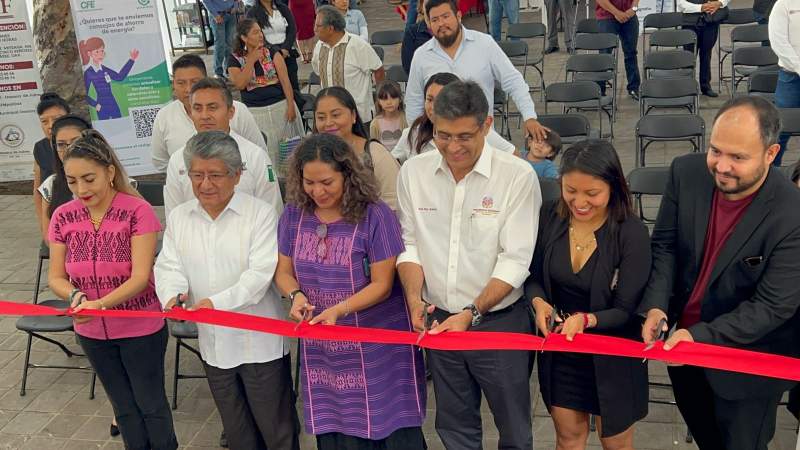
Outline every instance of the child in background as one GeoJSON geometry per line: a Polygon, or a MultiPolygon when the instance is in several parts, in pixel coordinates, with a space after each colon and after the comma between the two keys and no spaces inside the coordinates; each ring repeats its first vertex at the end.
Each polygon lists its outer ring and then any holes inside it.
{"type": "Polygon", "coordinates": [[[535,141],[530,135],[526,135],[526,153],[524,157],[531,165],[536,172],[539,178],[559,178],[558,168],[553,161],[561,149],[562,145],[560,137],[557,133],[551,130],[547,132],[547,137],[544,141],[540,142],[535,141]]]}
{"type": "Polygon", "coordinates": [[[402,90],[400,86],[397,82],[390,80],[385,80],[378,85],[377,92],[376,117],[372,121],[370,127],[370,138],[379,140],[390,152],[398,142],[402,134],[402,130],[408,127],[405,119],[402,90]]]}

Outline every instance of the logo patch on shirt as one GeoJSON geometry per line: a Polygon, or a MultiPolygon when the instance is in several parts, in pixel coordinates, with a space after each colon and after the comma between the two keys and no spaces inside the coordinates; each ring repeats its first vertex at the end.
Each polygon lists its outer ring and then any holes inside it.
{"type": "Polygon", "coordinates": [[[274,182],[275,180],[275,178],[272,165],[268,165],[267,168],[266,172],[266,176],[269,182],[274,182]]]}
{"type": "Polygon", "coordinates": [[[493,201],[492,197],[488,196],[484,196],[482,200],[482,207],[485,209],[491,209],[493,206],[493,201]]]}

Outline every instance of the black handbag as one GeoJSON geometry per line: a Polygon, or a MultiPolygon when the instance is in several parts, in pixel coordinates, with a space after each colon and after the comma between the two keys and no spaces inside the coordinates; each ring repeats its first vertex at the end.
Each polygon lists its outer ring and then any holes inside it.
{"type": "MultiPolygon", "coordinates": [[[[717,24],[727,19],[729,15],[729,10],[728,6],[720,7],[714,14],[702,13],[683,13],[684,25],[700,27],[704,26],[707,24],[717,24]]],[[[688,0],[690,3],[703,5],[706,1],[702,0],[688,0]]]]}

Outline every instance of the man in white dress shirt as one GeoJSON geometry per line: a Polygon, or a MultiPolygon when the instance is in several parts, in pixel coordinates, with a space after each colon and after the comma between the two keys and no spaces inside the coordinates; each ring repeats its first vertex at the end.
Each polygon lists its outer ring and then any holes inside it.
{"type": "MultiPolygon", "coordinates": [[[[198,55],[187,54],[178,58],[173,64],[173,79],[172,84],[175,100],[160,109],[154,121],[151,145],[151,156],[154,167],[161,173],[166,172],[170,156],[183,147],[186,143],[196,132],[191,116],[190,92],[193,85],[207,76],[206,68],[203,61],[198,55]]],[[[230,127],[237,133],[262,148],[266,151],[266,143],[252,115],[245,105],[237,101],[233,101],[234,112],[230,127]]]]}
{"type": "MultiPolygon", "coordinates": [[[[433,119],[437,152],[428,152],[410,159],[402,166],[398,183],[398,199],[405,251],[398,257],[397,264],[414,326],[419,331],[430,325],[430,334],[464,330],[533,333],[528,303],[524,298],[522,285],[528,276],[538,228],[538,212],[541,205],[541,194],[535,173],[529,164],[520,158],[493,148],[484,141],[492,125],[486,98],[477,83],[460,81],[446,85],[435,99],[433,119]],[[425,304],[430,305],[432,324],[423,323],[425,304]]],[[[499,448],[532,450],[533,446],[529,381],[533,361],[531,352],[511,351],[476,351],[460,352],[430,351],[428,355],[436,397],[436,430],[447,449],[477,450],[482,448],[481,393],[485,396],[499,432],[499,448]]]]}
{"type": "MultiPolygon", "coordinates": [[[[229,134],[236,141],[245,167],[241,180],[236,189],[261,199],[272,205],[278,215],[283,211],[283,204],[276,175],[267,152],[235,132],[231,128],[231,121],[235,112],[231,93],[223,81],[210,78],[205,78],[195,83],[191,90],[192,119],[198,132],[211,131],[222,131],[229,134]]],[[[171,210],[181,203],[194,199],[192,185],[188,176],[182,149],[170,157],[167,172],[166,184],[164,189],[165,211],[167,218],[171,210]]]]}
{"type": "MultiPolygon", "coordinates": [[[[209,308],[280,319],[287,315],[272,281],[277,264],[277,215],[273,206],[260,199],[234,190],[242,177],[244,165],[236,141],[223,131],[201,132],[190,139],[182,153],[195,198],[176,207],[169,216],[162,249],[155,265],[157,293],[165,309],[171,309],[178,301],[178,294],[187,301],[191,309],[209,308]]],[[[199,347],[211,392],[220,414],[230,447],[236,449],[299,449],[297,422],[288,349],[285,340],[277,335],[217,326],[198,324],[199,347]]]]}
{"type": "Polygon", "coordinates": [[[544,140],[547,130],[536,119],[535,107],[529,91],[529,87],[522,75],[514,66],[496,42],[487,34],[465,28],[461,22],[461,14],[457,6],[456,0],[426,0],[425,5],[425,19],[434,37],[416,50],[412,60],[406,90],[405,102],[406,120],[410,124],[423,113],[425,96],[424,87],[428,79],[436,73],[445,72],[453,73],[463,80],[472,80],[479,85],[488,101],[489,108],[493,107],[495,82],[511,97],[522,117],[527,131],[538,140],[544,140]]]}
{"type": "Polygon", "coordinates": [[[383,80],[385,73],[382,62],[368,42],[362,39],[355,39],[356,36],[345,31],[346,24],[344,16],[333,6],[326,5],[318,8],[314,28],[316,34],[319,39],[314,48],[312,59],[312,68],[320,77],[322,87],[339,86],[349,91],[356,102],[360,117],[368,128],[375,111],[373,96],[373,76],[376,84],[383,80]]]}

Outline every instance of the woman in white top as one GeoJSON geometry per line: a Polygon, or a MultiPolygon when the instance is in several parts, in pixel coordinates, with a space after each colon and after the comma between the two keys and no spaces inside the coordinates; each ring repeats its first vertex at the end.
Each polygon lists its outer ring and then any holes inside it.
{"type": "MultiPolygon", "coordinates": [[[[430,118],[432,114],[434,100],[444,86],[460,80],[456,75],[446,72],[439,72],[430,77],[426,83],[424,90],[425,95],[424,112],[408,128],[404,129],[398,142],[391,152],[393,157],[402,163],[412,157],[425,152],[437,149],[433,140],[433,124],[430,118]]],[[[503,138],[492,128],[486,136],[486,142],[496,149],[510,153],[517,154],[514,145],[503,138]]]]}
{"type": "Polygon", "coordinates": [[[293,90],[299,91],[298,69],[297,60],[299,54],[297,50],[293,48],[297,35],[296,21],[289,7],[281,0],[258,0],[248,12],[247,16],[256,20],[262,30],[267,45],[273,52],[279,50],[282,54],[293,90]]]}

